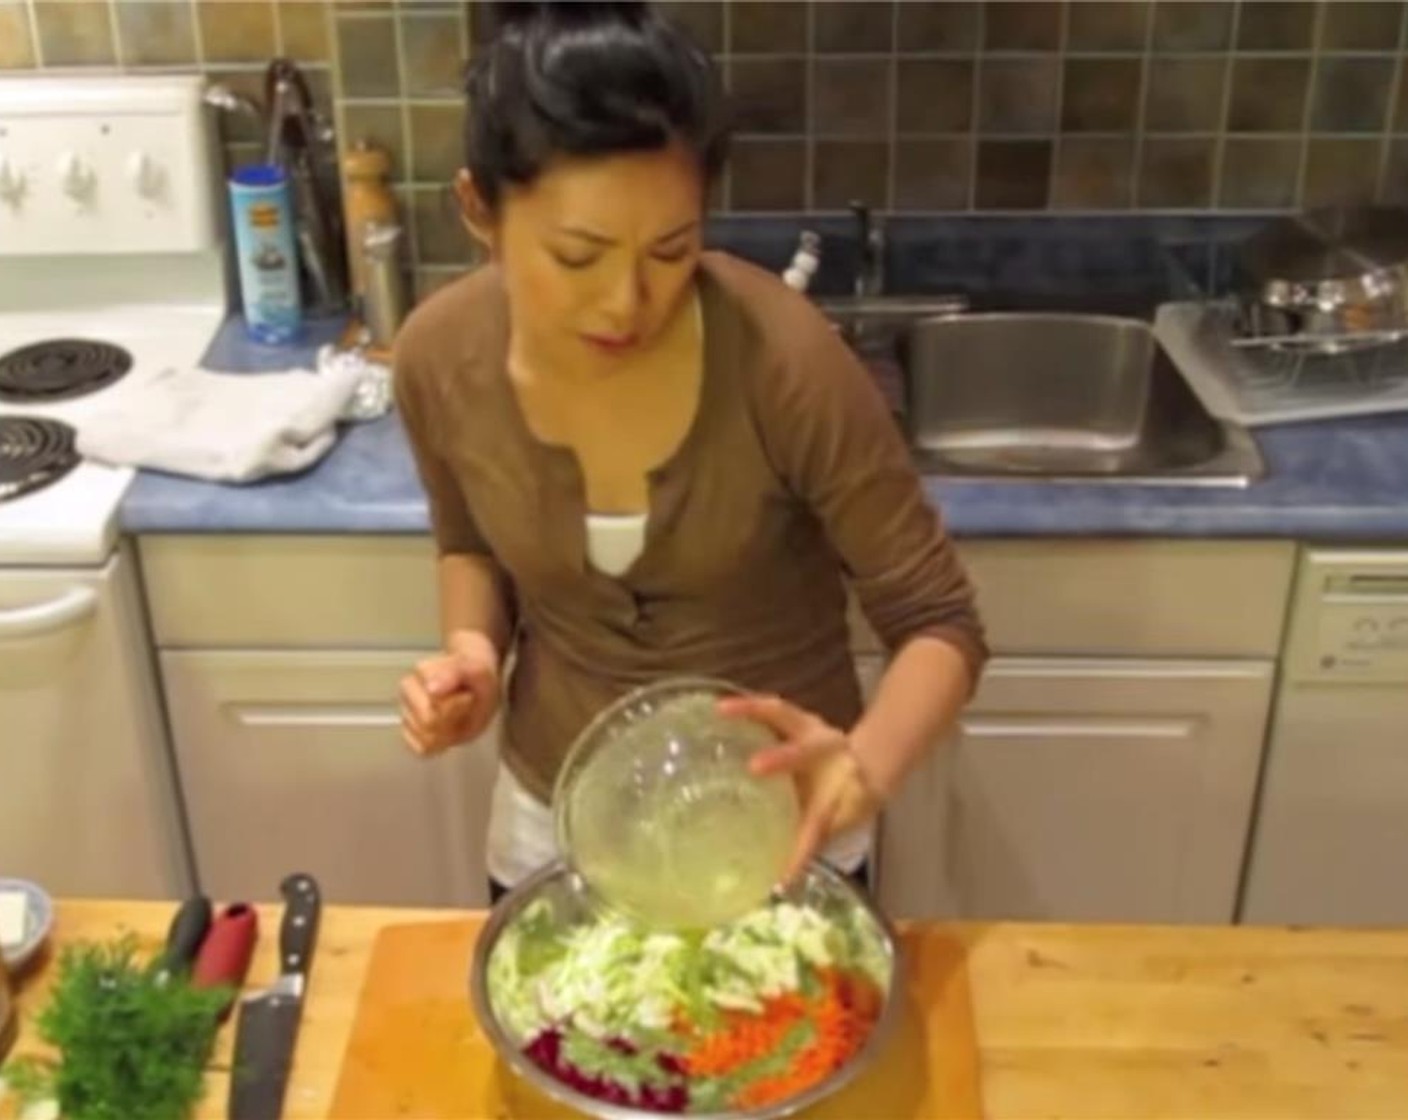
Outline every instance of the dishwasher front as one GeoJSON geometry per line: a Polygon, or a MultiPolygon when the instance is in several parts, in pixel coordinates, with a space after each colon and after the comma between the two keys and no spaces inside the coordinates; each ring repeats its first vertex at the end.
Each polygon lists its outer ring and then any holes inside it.
{"type": "Polygon", "coordinates": [[[1408,861],[1408,551],[1311,550],[1302,557],[1243,890],[1241,918],[1245,923],[1360,926],[1408,924],[1408,894],[1403,871],[1408,861]]]}

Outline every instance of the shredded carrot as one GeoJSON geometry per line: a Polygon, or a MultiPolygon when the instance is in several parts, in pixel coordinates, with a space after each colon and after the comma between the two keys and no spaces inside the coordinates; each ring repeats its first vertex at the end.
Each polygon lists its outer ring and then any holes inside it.
{"type": "Polygon", "coordinates": [[[682,1062],[688,1075],[696,1077],[727,1075],[775,1052],[795,1025],[808,1021],[816,1031],[812,1040],[794,1056],[787,1071],[751,1081],[738,1092],[735,1106],[757,1107],[788,1099],[812,1086],[849,1061],[864,1042],[878,1016],[883,996],[867,978],[833,969],[820,972],[821,992],[810,1001],[793,992],[766,1000],[761,1013],[727,1012],[720,1027],[703,1034],[693,1031],[686,1022],[678,1024],[691,1042],[682,1062]]]}

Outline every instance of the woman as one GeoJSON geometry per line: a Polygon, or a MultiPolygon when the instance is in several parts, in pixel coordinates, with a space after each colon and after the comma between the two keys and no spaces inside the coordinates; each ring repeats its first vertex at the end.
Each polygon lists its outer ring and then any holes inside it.
{"type": "Polygon", "coordinates": [[[927,747],[951,727],[987,656],[969,585],[875,385],[814,307],[770,275],[734,258],[701,250],[705,199],[727,144],[711,62],[684,35],[642,4],[513,4],[468,80],[467,164],[455,183],[466,223],[492,263],[436,293],[413,313],[396,342],[397,401],[426,487],[437,545],[445,653],[420,663],[401,685],[405,739],[422,756],[476,737],[498,711],[503,660],[513,647],[501,764],[492,800],[488,860],[494,896],[555,856],[548,800],[561,759],[593,714],[633,687],[677,673],[722,677],[757,693],[726,707],[730,714],[767,723],[783,741],[755,763],[759,772],[795,774],[804,807],[792,871],[821,849],[847,872],[863,868],[869,821],[927,747]],[[864,713],[848,646],[847,583],[894,656],[872,703],[864,713]]]}

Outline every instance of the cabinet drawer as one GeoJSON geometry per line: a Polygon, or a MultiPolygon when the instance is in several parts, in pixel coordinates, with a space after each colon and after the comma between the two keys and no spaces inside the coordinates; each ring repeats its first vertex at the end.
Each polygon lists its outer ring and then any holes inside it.
{"type": "MultiPolygon", "coordinates": [[[[1274,657],[1280,646],[1295,558],[1295,546],[1285,542],[1032,540],[959,542],[960,553],[978,589],[979,605],[994,652],[1011,655],[1219,657],[1274,657]]],[[[156,638],[162,647],[413,648],[439,644],[434,544],[423,536],[255,536],[158,536],[141,538],[141,558],[156,638]]],[[[880,644],[852,598],[850,610],[852,644],[858,652],[877,652],[880,644]]]]}
{"type": "Polygon", "coordinates": [[[952,739],[931,751],[887,809],[883,825],[882,897],[890,913],[907,918],[1219,923],[1232,921],[1260,761],[1274,673],[1273,663],[998,658],[952,739]]]}
{"type": "Polygon", "coordinates": [[[397,684],[416,655],[410,651],[360,652],[166,651],[160,660],[200,886],[213,897],[263,899],[276,897],[278,882],[293,869],[317,875],[328,903],[419,906],[465,906],[485,903],[484,838],[496,758],[492,737],[428,760],[415,758],[401,743],[397,684]]]}
{"type": "Polygon", "coordinates": [[[1280,647],[1295,562],[1295,545],[1285,542],[1170,541],[1166,540],[1031,540],[1014,541],[964,541],[958,547],[978,590],[978,603],[994,653],[1009,655],[1146,656],[1165,657],[1275,657],[1280,647]]]}
{"type": "Polygon", "coordinates": [[[382,648],[432,648],[439,645],[435,551],[429,536],[248,536],[154,536],[140,538],[142,567],[156,640],[161,647],[382,648]]]}

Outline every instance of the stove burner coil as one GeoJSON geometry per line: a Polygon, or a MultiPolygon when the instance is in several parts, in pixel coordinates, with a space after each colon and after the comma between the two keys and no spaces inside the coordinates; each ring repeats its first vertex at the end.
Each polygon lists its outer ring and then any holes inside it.
{"type": "Polygon", "coordinates": [[[46,419],[0,416],[0,501],[10,500],[43,488],[59,480],[75,467],[81,459],[74,447],[74,429],[60,422],[46,419]]]}
{"type": "Polygon", "coordinates": [[[42,403],[62,401],[86,395],[112,384],[126,374],[132,366],[132,357],[126,350],[108,343],[79,339],[57,339],[32,344],[0,356],[0,399],[12,403],[42,403]]]}

